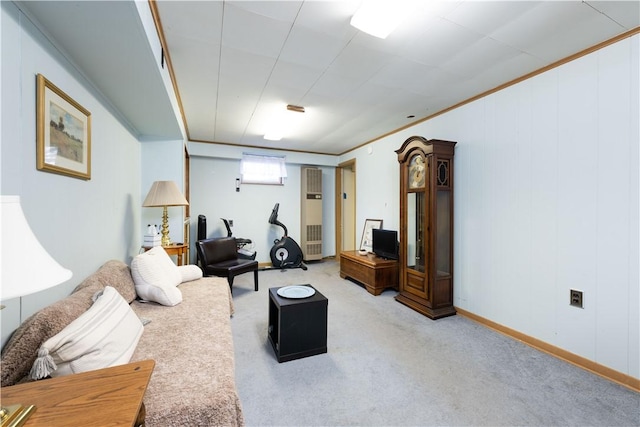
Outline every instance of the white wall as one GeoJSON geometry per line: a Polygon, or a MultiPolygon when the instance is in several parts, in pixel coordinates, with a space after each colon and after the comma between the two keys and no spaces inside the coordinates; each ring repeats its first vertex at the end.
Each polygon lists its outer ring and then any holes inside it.
{"type": "MultiPolygon", "coordinates": [[[[268,220],[275,203],[280,203],[278,220],[286,226],[290,236],[300,244],[300,227],[301,185],[300,170],[303,164],[320,167],[323,172],[323,256],[335,256],[335,173],[336,157],[283,151],[271,151],[266,154],[286,155],[287,177],[284,186],[256,185],[242,184],[239,193],[235,189],[235,179],[240,177],[240,161],[243,151],[265,155],[265,150],[252,149],[214,144],[189,143],[189,150],[191,157],[190,171],[191,205],[191,241],[196,242],[198,215],[203,214],[207,219],[207,237],[221,237],[227,235],[226,228],[220,218],[226,218],[234,221],[232,232],[235,237],[250,238],[253,242],[253,250],[257,251],[257,260],[262,263],[270,263],[270,250],[275,239],[282,237],[283,232],[282,228],[269,224],[268,220]]],[[[194,246],[191,253],[193,262],[195,262],[196,251],[194,246]]]]}
{"type": "Polygon", "coordinates": [[[640,35],[620,42],[372,144],[373,154],[364,147],[339,159],[357,158],[357,207],[359,223],[365,216],[398,216],[397,201],[388,214],[382,209],[380,192],[392,200],[398,196],[396,149],[411,135],[458,141],[455,157],[455,274],[454,297],[456,306],[633,377],[640,378],[639,231],[639,91],[640,35]],[[584,310],[569,306],[569,289],[584,291],[584,310]],[[379,189],[380,180],[372,181],[380,169],[387,170],[390,188],[379,189]],[[384,158],[373,157],[382,150],[384,158]],[[366,181],[377,183],[368,188],[366,181]]]}
{"type": "MultiPolygon", "coordinates": [[[[117,120],[93,86],[81,75],[19,11],[13,3],[1,2],[2,11],[1,20],[2,69],[1,92],[2,102],[0,159],[2,168],[0,187],[2,195],[20,195],[25,215],[33,231],[45,248],[59,263],[74,272],[71,280],[52,289],[22,299],[22,319],[48,304],[69,294],[76,285],[109,259],[119,259],[127,262],[138,252],[140,241],[140,144],[127,128],[117,120]],[[35,114],[36,110],[36,73],[40,73],[92,113],[92,159],[91,180],[86,181],[36,170],[35,114]]],[[[7,308],[1,311],[3,344],[20,322],[20,299],[5,301],[7,308]]]]}
{"type": "MultiPolygon", "coordinates": [[[[141,197],[137,204],[141,206],[152,185],[155,181],[174,181],[180,190],[185,194],[184,173],[184,141],[154,141],[152,142],[142,142],[141,182],[141,197]]],[[[183,219],[185,215],[185,207],[168,207],[169,227],[170,237],[173,243],[184,243],[183,219]]],[[[159,230],[162,223],[163,207],[143,207],[141,215],[141,223],[142,235],[138,236],[140,245],[149,224],[156,224],[159,230]]]]}
{"type": "Polygon", "coordinates": [[[356,247],[359,248],[366,219],[383,219],[383,229],[399,230],[399,168],[395,151],[406,138],[401,139],[397,136],[392,136],[357,149],[340,157],[340,163],[356,158],[356,223],[355,227],[356,247]]]}

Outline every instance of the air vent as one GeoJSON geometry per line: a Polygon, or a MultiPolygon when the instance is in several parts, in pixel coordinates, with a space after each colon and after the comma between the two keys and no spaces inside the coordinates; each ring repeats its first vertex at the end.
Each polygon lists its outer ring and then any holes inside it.
{"type": "Polygon", "coordinates": [[[301,246],[303,253],[304,260],[322,260],[322,170],[318,168],[306,167],[301,167],[301,246]]]}

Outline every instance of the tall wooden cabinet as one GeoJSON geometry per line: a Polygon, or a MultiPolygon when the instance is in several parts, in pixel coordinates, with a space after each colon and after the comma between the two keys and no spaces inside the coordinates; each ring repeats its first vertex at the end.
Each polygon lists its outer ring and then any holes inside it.
{"type": "Polygon", "coordinates": [[[407,139],[396,152],[400,166],[400,250],[399,254],[400,270],[399,293],[395,299],[432,319],[436,319],[456,314],[453,302],[453,166],[454,149],[456,142],[432,139],[428,140],[419,136],[414,136],[407,139]]]}

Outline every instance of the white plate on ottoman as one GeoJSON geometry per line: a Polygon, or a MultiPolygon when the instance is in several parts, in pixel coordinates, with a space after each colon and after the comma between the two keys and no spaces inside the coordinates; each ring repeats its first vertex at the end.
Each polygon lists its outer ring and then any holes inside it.
{"type": "Polygon", "coordinates": [[[315,289],[309,286],[299,285],[294,285],[290,286],[286,286],[278,289],[277,292],[278,295],[284,298],[296,299],[307,298],[315,294],[315,289]]]}

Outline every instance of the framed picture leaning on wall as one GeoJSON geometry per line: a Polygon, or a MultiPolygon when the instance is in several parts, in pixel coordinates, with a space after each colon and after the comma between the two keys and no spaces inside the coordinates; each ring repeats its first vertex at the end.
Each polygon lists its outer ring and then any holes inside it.
{"type": "Polygon", "coordinates": [[[36,115],[37,169],[87,180],[91,179],[91,113],[84,108],[42,75],[37,74],[37,107],[36,115]]]}
{"type": "Polygon", "coordinates": [[[360,250],[365,250],[368,252],[372,252],[372,229],[380,229],[382,226],[382,219],[366,219],[361,240],[360,250]]]}

